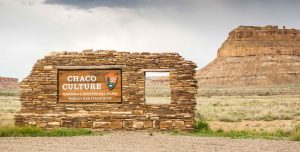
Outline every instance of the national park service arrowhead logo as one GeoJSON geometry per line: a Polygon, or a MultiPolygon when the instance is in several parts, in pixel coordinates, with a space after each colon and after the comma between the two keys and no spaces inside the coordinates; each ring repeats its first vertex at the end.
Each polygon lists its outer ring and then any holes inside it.
{"type": "Polygon", "coordinates": [[[105,75],[105,80],[107,87],[108,85],[109,90],[115,89],[113,88],[116,86],[118,79],[118,74],[116,73],[110,72],[112,73],[109,73],[105,75]]]}

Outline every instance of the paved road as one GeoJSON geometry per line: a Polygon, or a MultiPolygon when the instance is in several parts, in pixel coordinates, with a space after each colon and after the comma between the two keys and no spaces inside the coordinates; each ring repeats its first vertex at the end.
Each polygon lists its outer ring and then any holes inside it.
{"type": "Polygon", "coordinates": [[[180,136],[175,136],[167,134],[155,133],[151,136],[146,132],[112,132],[114,133],[109,133],[102,136],[92,136],[70,137],[10,137],[0,138],[0,152],[33,152],[38,151],[43,152],[47,151],[60,152],[86,152],[84,151],[93,152],[99,152],[103,151],[108,152],[197,152],[215,151],[226,152],[257,152],[255,151],[264,152],[300,152],[300,142],[290,141],[284,141],[256,139],[240,139],[218,138],[202,137],[180,136]]]}

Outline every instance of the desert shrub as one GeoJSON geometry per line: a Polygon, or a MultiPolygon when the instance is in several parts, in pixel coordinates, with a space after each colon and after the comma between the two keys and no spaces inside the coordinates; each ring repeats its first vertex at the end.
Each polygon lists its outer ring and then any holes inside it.
{"type": "Polygon", "coordinates": [[[220,133],[224,132],[224,130],[220,128],[219,129],[218,128],[216,132],[218,133],[220,133]]]}
{"type": "Polygon", "coordinates": [[[290,135],[291,140],[298,141],[300,141],[300,124],[298,124],[298,126],[297,124],[291,133],[291,137],[290,135]]]}
{"type": "Polygon", "coordinates": [[[211,130],[208,123],[203,121],[197,121],[194,126],[195,131],[197,132],[210,131],[211,130]]]}

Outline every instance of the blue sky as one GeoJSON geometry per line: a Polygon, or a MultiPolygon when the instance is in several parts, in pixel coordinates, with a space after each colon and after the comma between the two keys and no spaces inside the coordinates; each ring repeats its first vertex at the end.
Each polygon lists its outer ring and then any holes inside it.
{"type": "Polygon", "coordinates": [[[0,76],[15,77],[21,79],[25,78],[29,73],[36,60],[39,59],[53,51],[81,51],[85,49],[110,49],[122,51],[127,51],[174,52],[178,52],[186,59],[194,61],[200,68],[206,65],[215,58],[218,49],[226,38],[229,32],[240,25],[252,25],[257,26],[272,25],[285,26],[288,28],[293,28],[300,29],[300,1],[294,0],[175,0],[83,0],[0,0],[0,46],[1,50],[0,61],[0,76]]]}

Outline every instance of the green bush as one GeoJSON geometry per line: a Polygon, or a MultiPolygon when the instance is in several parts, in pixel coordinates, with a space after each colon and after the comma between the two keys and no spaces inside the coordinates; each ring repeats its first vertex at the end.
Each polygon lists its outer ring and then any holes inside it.
{"type": "Polygon", "coordinates": [[[198,132],[210,131],[211,130],[208,123],[203,121],[197,121],[194,126],[195,131],[198,132]]]}
{"type": "Polygon", "coordinates": [[[294,129],[291,133],[291,137],[290,135],[291,140],[298,141],[300,141],[300,124],[296,125],[294,129]]]}
{"type": "Polygon", "coordinates": [[[52,137],[57,136],[75,136],[88,135],[92,135],[93,133],[91,130],[79,128],[78,129],[70,128],[60,128],[49,130],[45,130],[43,129],[30,126],[26,126],[22,127],[1,127],[0,130],[0,137],[25,137],[29,136],[31,137],[44,136],[48,136],[52,137]]]}

